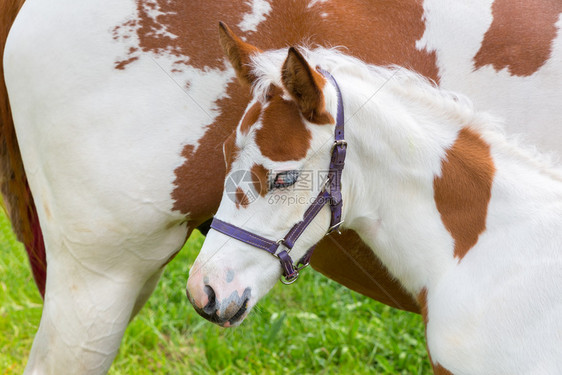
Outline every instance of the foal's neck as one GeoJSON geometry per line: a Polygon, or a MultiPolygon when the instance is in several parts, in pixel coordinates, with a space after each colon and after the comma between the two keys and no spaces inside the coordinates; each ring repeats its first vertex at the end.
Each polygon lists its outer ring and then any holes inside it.
{"type": "MultiPolygon", "coordinates": [[[[348,143],[348,160],[343,175],[345,218],[348,227],[355,230],[410,292],[414,294],[438,281],[439,277],[458,261],[468,248],[476,243],[478,236],[485,228],[486,210],[490,196],[494,170],[489,147],[476,132],[470,128],[470,116],[463,112],[445,113],[443,109],[427,101],[409,97],[407,91],[390,89],[383,90],[354,117],[346,128],[348,143]]],[[[359,104],[350,100],[346,110],[355,113],[359,104]]],[[[456,109],[454,103],[436,103],[456,109]]]]}

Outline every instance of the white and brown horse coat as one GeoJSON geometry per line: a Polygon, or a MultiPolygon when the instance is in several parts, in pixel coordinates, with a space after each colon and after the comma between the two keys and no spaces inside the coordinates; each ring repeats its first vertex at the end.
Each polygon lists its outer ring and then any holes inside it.
{"type": "MultiPolygon", "coordinates": [[[[26,175],[23,171],[5,90],[1,90],[2,162],[2,190],[19,238],[26,244],[39,288],[43,291],[48,263],[43,319],[28,364],[28,372],[57,373],[58,369],[78,373],[103,373],[109,368],[129,319],[138,311],[156,284],[163,265],[177,252],[192,229],[211,216],[219,204],[225,168],[221,144],[232,132],[249,99],[249,89],[238,86],[219,46],[216,31],[219,19],[229,24],[241,37],[264,50],[303,43],[338,46],[371,64],[403,64],[448,87],[468,94],[479,108],[491,110],[507,118],[511,133],[521,132],[543,149],[558,152],[562,127],[556,126],[560,117],[560,9],[555,2],[488,0],[475,5],[440,0],[387,2],[337,1],[217,1],[167,2],[158,0],[80,1],[28,1],[11,27],[22,1],[6,0],[1,5],[0,51],[4,52],[3,71],[26,175]],[[85,326],[96,326],[95,333],[87,333],[85,326]]],[[[418,303],[399,286],[353,233],[323,241],[312,262],[318,269],[338,281],[373,298],[404,309],[418,311],[418,303]]]]}
{"type": "MultiPolygon", "coordinates": [[[[344,227],[356,231],[410,294],[418,296],[426,326],[428,348],[436,372],[463,374],[559,374],[562,370],[562,324],[558,318],[562,312],[562,170],[556,170],[544,160],[507,140],[494,117],[473,110],[471,103],[463,97],[436,88],[423,78],[402,68],[387,69],[368,65],[335,51],[319,48],[300,52],[292,49],[253,54],[249,70],[253,75],[254,97],[235,135],[236,152],[229,156],[234,171],[264,169],[270,176],[259,177],[260,186],[246,185],[234,200],[225,192],[215,217],[262,238],[279,239],[302,220],[320,189],[321,180],[307,190],[306,172],[321,172],[330,165],[336,116],[340,109],[334,87],[311,67],[317,66],[334,74],[341,88],[345,118],[346,160],[341,179],[344,227]],[[298,141],[299,145],[280,155],[277,143],[298,141]],[[248,128],[246,118],[261,107],[258,120],[248,128]],[[298,177],[284,183],[286,172],[298,177]],[[258,197],[245,203],[244,196],[258,197]]],[[[193,304],[204,317],[225,327],[240,324],[259,300],[276,284],[282,272],[278,259],[255,247],[251,241],[233,241],[228,231],[210,231],[190,274],[187,287],[193,304]]],[[[330,224],[330,210],[324,207],[290,248],[290,256],[296,261],[326,233],[330,224]]],[[[232,62],[234,48],[225,48],[232,62]]],[[[243,69],[238,76],[249,77],[243,69]]]]}

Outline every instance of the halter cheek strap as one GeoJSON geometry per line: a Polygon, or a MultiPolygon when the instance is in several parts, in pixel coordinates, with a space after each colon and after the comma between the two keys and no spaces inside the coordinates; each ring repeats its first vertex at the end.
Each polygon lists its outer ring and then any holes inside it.
{"type": "Polygon", "coordinates": [[[337,92],[338,103],[334,141],[327,180],[319,194],[304,214],[303,219],[294,225],[284,238],[277,241],[273,241],[221,220],[215,217],[211,224],[211,228],[226,235],[248,244],[266,251],[279,259],[283,270],[284,279],[280,280],[286,284],[291,284],[298,278],[300,270],[308,265],[315,245],[311,247],[295,266],[289,254],[297,240],[325,205],[329,204],[331,215],[330,227],[327,231],[328,234],[338,229],[342,223],[342,211],[341,176],[345,161],[347,144],[344,139],[344,113],[341,92],[337,83],[331,74],[320,68],[316,69],[331,82],[337,92]]]}
{"type": "Polygon", "coordinates": [[[343,203],[341,191],[341,177],[345,162],[347,146],[344,136],[344,116],[343,101],[340,89],[335,79],[329,72],[317,67],[317,70],[329,80],[336,89],[338,102],[337,109],[336,124],[334,138],[335,140],[333,145],[328,177],[329,181],[330,196],[331,222],[328,234],[338,229],[342,222],[342,209],[343,203]]]}

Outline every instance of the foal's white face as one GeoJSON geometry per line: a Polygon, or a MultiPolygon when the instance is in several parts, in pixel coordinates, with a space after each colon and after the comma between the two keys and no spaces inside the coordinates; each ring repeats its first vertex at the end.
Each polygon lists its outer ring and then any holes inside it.
{"type": "MultiPolygon", "coordinates": [[[[282,239],[293,226],[302,219],[304,213],[320,191],[328,170],[334,127],[335,107],[329,112],[326,108],[323,91],[332,90],[321,75],[310,68],[302,56],[295,50],[291,49],[282,68],[282,86],[273,84],[269,88],[267,94],[253,99],[235,131],[225,142],[223,148],[227,172],[223,197],[215,217],[260,236],[273,240],[282,239]]],[[[223,326],[232,326],[240,323],[259,299],[266,294],[281,277],[282,271],[279,259],[264,251],[211,229],[208,234],[202,249],[191,270],[187,288],[191,302],[199,313],[206,318],[223,326]]],[[[326,206],[313,221],[296,243],[289,256],[296,262],[305,254],[307,250],[325,235],[330,223],[329,210],[326,206]]]]}

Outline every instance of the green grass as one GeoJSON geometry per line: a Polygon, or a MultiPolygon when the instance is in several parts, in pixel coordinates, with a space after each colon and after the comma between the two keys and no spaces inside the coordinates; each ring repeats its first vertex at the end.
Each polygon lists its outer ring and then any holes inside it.
{"type": "MultiPolygon", "coordinates": [[[[188,271],[203,241],[203,237],[197,233],[168,267],[157,289],[145,307],[128,328],[119,353],[110,372],[114,375],[159,374],[333,374],[337,373],[370,374],[431,374],[424,343],[422,322],[419,316],[393,309],[348,290],[311,270],[304,272],[299,281],[289,287],[279,284],[262,301],[239,328],[222,329],[200,318],[189,305],[184,292],[188,271]]],[[[22,374],[41,313],[41,300],[32,279],[24,249],[15,240],[3,213],[0,217],[0,364],[0,374],[22,374]]]]}

